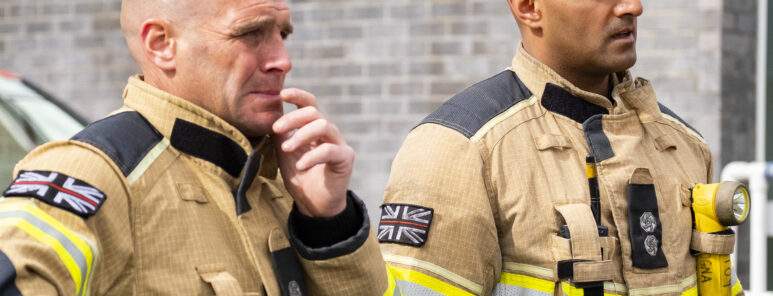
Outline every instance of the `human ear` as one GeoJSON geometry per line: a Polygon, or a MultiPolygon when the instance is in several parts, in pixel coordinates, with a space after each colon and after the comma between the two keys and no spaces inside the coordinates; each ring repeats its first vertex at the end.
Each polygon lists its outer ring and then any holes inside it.
{"type": "Polygon", "coordinates": [[[542,13],[538,3],[537,2],[541,0],[508,0],[509,5],[512,13],[517,22],[522,25],[532,29],[541,29],[542,23],[542,13]]]}
{"type": "Polygon", "coordinates": [[[166,20],[150,19],[144,22],[141,27],[140,34],[143,52],[148,61],[155,65],[163,71],[172,71],[176,70],[176,40],[172,37],[170,24],[166,20]]]}

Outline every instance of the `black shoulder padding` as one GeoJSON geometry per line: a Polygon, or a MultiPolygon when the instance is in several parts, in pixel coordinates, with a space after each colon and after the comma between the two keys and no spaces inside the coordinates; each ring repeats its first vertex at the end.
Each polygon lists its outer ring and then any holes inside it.
{"type": "Polygon", "coordinates": [[[7,296],[21,296],[22,294],[16,286],[15,282],[16,278],[16,270],[11,261],[6,254],[0,251],[0,295],[7,296]]]}
{"type": "Polygon", "coordinates": [[[143,117],[138,112],[130,111],[116,114],[92,123],[72,138],[74,140],[87,143],[99,149],[109,156],[121,170],[125,176],[128,176],[145,156],[154,146],[162,140],[163,136],[143,117]]]}
{"type": "Polygon", "coordinates": [[[423,120],[420,124],[429,123],[439,124],[455,130],[463,134],[468,138],[472,137],[484,124],[519,102],[529,98],[532,94],[512,70],[506,70],[498,74],[474,85],[454,96],[442,105],[438,109],[423,120]]]}
{"type": "Polygon", "coordinates": [[[676,119],[699,135],[699,136],[703,137],[701,133],[696,129],[694,128],[688,123],[667,107],[659,102],[659,108],[661,112],[662,113],[667,115],[676,119]]]}

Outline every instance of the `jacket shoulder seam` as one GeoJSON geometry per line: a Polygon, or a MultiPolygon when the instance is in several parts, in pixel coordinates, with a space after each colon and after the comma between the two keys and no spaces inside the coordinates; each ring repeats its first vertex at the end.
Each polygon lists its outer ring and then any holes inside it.
{"type": "Polygon", "coordinates": [[[436,123],[454,129],[469,139],[479,131],[487,122],[496,117],[518,103],[531,97],[531,93],[520,80],[514,72],[506,70],[485,80],[479,82],[455,95],[445,102],[435,111],[426,117],[419,125],[426,123],[436,123]]]}

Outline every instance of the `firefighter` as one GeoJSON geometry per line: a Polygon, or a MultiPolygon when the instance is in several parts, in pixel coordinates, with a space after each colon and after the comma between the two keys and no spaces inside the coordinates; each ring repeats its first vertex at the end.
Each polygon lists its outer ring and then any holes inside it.
{"type": "Polygon", "coordinates": [[[300,89],[283,89],[284,77],[292,68],[283,40],[293,31],[288,6],[283,0],[207,1],[159,1],[123,0],[121,24],[130,51],[142,74],[130,78],[123,94],[123,107],[89,126],[69,140],[48,143],[32,151],[15,168],[13,181],[0,200],[0,295],[378,295],[387,288],[387,275],[377,242],[372,234],[364,205],[348,188],[354,154],[339,132],[316,107],[314,95],[300,89]],[[298,105],[298,110],[283,114],[282,102],[298,105]]]}
{"type": "MultiPolygon", "coordinates": [[[[694,184],[712,181],[712,157],[704,137],[658,101],[651,83],[628,72],[636,60],[637,19],[643,12],[641,0],[508,0],[509,6],[523,37],[510,68],[464,90],[447,101],[410,132],[393,163],[377,234],[390,275],[389,295],[697,295],[696,258],[692,255],[702,247],[693,238],[690,190],[694,184]]],[[[717,235],[704,239],[731,245],[728,236],[717,235]]],[[[742,293],[740,283],[733,277],[732,294],[742,293]]]]}

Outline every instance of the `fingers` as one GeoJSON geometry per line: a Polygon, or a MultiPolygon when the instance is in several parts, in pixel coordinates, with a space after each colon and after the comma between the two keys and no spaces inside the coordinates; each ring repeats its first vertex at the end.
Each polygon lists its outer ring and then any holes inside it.
{"type": "Polygon", "coordinates": [[[315,142],[319,143],[322,142],[326,142],[334,144],[341,144],[342,141],[339,130],[331,123],[325,119],[318,119],[310,123],[295,131],[291,137],[283,142],[281,147],[284,152],[291,152],[301,147],[308,146],[315,142]]]}
{"type": "Polygon", "coordinates": [[[326,164],[330,165],[329,169],[335,172],[345,173],[349,171],[354,159],[354,152],[352,148],[347,145],[337,145],[328,143],[324,143],[307,152],[300,158],[296,164],[296,169],[300,171],[304,171],[320,164],[326,164]]]}
{"type": "Polygon", "coordinates": [[[293,130],[298,129],[311,122],[323,117],[317,108],[313,106],[308,106],[288,113],[279,118],[272,126],[273,131],[278,134],[283,134],[293,130]]]}
{"type": "Polygon", "coordinates": [[[280,97],[284,102],[296,105],[299,109],[310,106],[316,106],[316,97],[312,94],[306,91],[300,89],[294,88],[289,88],[281,91],[280,93],[280,97]]]}

